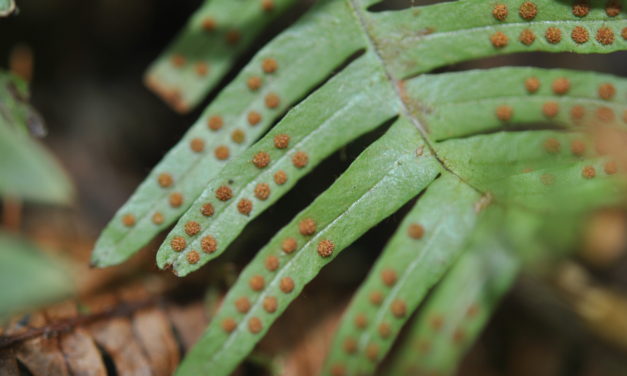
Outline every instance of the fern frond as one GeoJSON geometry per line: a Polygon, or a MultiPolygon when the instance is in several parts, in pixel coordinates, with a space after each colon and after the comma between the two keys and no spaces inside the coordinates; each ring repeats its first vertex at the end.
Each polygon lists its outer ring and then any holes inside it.
{"type": "Polygon", "coordinates": [[[606,1],[590,1],[587,13],[577,16],[571,1],[537,0],[532,1],[508,0],[493,2],[462,0],[401,10],[376,13],[364,12],[363,18],[390,71],[395,76],[401,78],[428,71],[436,67],[472,59],[496,55],[532,51],[590,53],[609,53],[627,48],[627,41],[624,37],[624,29],[627,25],[627,20],[624,11],[616,13],[605,9],[610,3],[606,1]]]}
{"type": "Polygon", "coordinates": [[[484,231],[481,235],[473,236],[475,240],[466,250],[428,299],[424,307],[408,329],[408,334],[399,352],[393,356],[388,373],[392,375],[437,374],[446,375],[451,374],[469,347],[480,333],[503,295],[511,285],[519,269],[519,263],[511,249],[490,231],[484,231]]]}
{"type": "Polygon", "coordinates": [[[195,375],[202,374],[225,375],[230,373],[233,369],[261,338],[273,322],[304,287],[327,264],[364,232],[395,211],[432,181],[440,171],[438,164],[431,155],[416,156],[416,146],[421,144],[420,136],[414,127],[403,119],[399,119],[382,137],[363,152],[340,178],[278,233],[255,257],[243,272],[224,300],[222,307],[205,333],[183,362],[177,374],[182,375],[195,375]]]}
{"type": "Polygon", "coordinates": [[[363,41],[355,29],[350,28],[351,16],[339,1],[326,1],[318,5],[313,12],[276,38],[260,51],[235,79],[220,94],[204,112],[182,139],[151,172],[130,198],[118,211],[96,242],[92,257],[92,264],[102,267],[121,263],[136,252],[158,233],[175,221],[184,213],[226,163],[241,153],[269,128],[276,119],[289,107],[363,46],[363,41]],[[276,71],[265,74],[263,67],[268,58],[276,63],[276,71]],[[301,35],[316,35],[324,39],[326,43],[320,43],[315,39],[303,41],[301,35]],[[251,78],[260,79],[260,86],[251,85],[251,78]]]}
{"type": "Polygon", "coordinates": [[[222,253],[248,223],[290,190],[300,178],[306,175],[327,156],[350,141],[373,129],[395,115],[396,111],[395,97],[383,71],[371,62],[375,56],[365,54],[296,107],[262,139],[240,156],[230,162],[206,187],[204,191],[170,233],[160,248],[156,258],[160,268],[172,267],[175,273],[180,276],[186,275],[222,253]],[[211,208],[211,215],[206,215],[207,207],[211,208]],[[207,245],[208,238],[213,246],[207,245]]]}
{"type": "Polygon", "coordinates": [[[238,2],[230,0],[206,0],[204,4],[192,15],[188,23],[168,48],[151,65],[145,75],[145,84],[176,110],[180,112],[186,112],[195,107],[211,89],[215,87],[228,71],[236,60],[251,44],[267,26],[297,0],[273,0],[238,2]]]}
{"type": "Polygon", "coordinates": [[[336,373],[339,368],[347,374],[371,374],[378,363],[389,349],[401,328],[429,290],[441,277],[455,260],[475,227],[478,215],[474,208],[480,198],[480,194],[451,174],[447,173],[432,184],[403,221],[355,296],[343,317],[330,350],[324,374],[336,373]]]}

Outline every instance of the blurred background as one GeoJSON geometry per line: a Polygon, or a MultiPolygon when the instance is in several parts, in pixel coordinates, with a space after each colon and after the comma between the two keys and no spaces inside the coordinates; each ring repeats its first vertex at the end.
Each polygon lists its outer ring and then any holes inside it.
{"type": "MultiPolygon", "coordinates": [[[[92,245],[102,228],[164,154],[173,146],[199,115],[204,105],[186,115],[177,114],[142,85],[142,75],[148,66],[168,44],[202,1],[96,0],[91,1],[71,0],[41,1],[19,1],[20,14],[0,20],[0,67],[7,68],[16,55],[32,54],[31,102],[45,121],[48,134],[42,141],[60,161],[76,187],[71,207],[30,204],[6,197],[2,204],[2,228],[25,237],[67,263],[76,287],[72,303],[54,304],[43,311],[15,317],[0,332],[0,374],[64,374],[61,353],[85,346],[86,368],[101,370],[107,374],[130,374],[148,363],[153,374],[168,375],[204,325],[224,292],[253,254],[283,225],[329,185],[381,130],[368,134],[330,157],[280,202],[253,222],[225,255],[183,281],[156,269],[153,257],[159,238],[124,266],[94,271],[87,266],[92,245]],[[136,342],[139,349],[158,330],[163,346],[134,353],[130,344],[136,342]],[[126,347],[112,342],[121,336],[131,336],[126,347]],[[81,338],[76,328],[87,328],[81,338]],[[87,306],[89,315],[78,315],[87,306]],[[61,332],[65,337],[47,335],[61,332]]],[[[589,232],[573,260],[563,263],[552,276],[522,276],[460,368],[460,375],[590,376],[627,375],[627,218],[622,208],[603,210],[590,220],[589,232]]],[[[287,375],[309,375],[319,368],[333,327],[351,295],[402,218],[409,205],[366,234],[323,271],[276,324],[238,373],[244,375],[270,375],[278,362],[287,375]]],[[[584,69],[627,76],[627,53],[605,55],[523,54],[479,60],[438,70],[442,71],[514,65],[584,69]]],[[[266,41],[304,12],[311,2],[303,1],[260,38],[266,41]]],[[[425,1],[387,1],[376,9],[422,5],[425,1]]],[[[241,57],[225,80],[227,83],[255,51],[241,57]]],[[[216,95],[212,91],[205,104],[216,95]]]]}

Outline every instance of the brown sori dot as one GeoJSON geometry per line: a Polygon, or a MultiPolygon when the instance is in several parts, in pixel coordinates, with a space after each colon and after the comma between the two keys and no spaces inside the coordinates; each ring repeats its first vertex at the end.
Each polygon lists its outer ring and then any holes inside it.
{"type": "Polygon", "coordinates": [[[343,343],[343,347],[344,351],[348,354],[354,354],[357,350],[357,342],[354,338],[349,337],[345,339],[343,343]]]}
{"type": "Polygon", "coordinates": [[[294,252],[297,248],[297,242],[294,238],[290,237],[289,237],[287,238],[286,238],[282,241],[281,248],[286,254],[290,254],[294,252]]]}
{"type": "Polygon", "coordinates": [[[466,336],[465,337],[465,332],[461,329],[459,328],[455,330],[453,334],[453,339],[454,343],[458,344],[462,343],[466,336]]]}
{"type": "Polygon", "coordinates": [[[585,154],[586,146],[584,142],[580,140],[573,140],[571,143],[571,151],[573,155],[578,156],[582,156],[585,154]]]}
{"type": "Polygon", "coordinates": [[[583,118],[585,115],[585,109],[583,106],[579,105],[576,105],[572,107],[570,113],[571,113],[571,117],[575,120],[579,120],[583,118]]]}
{"type": "Polygon", "coordinates": [[[268,256],[265,261],[265,265],[266,269],[270,271],[274,271],[277,270],[280,265],[279,259],[275,256],[268,256]]]}
{"type": "Polygon", "coordinates": [[[368,323],[368,321],[365,315],[360,313],[360,314],[357,315],[354,320],[354,323],[357,328],[362,329],[366,327],[368,323]]]}
{"type": "Polygon", "coordinates": [[[378,357],[379,349],[377,345],[372,343],[366,347],[366,355],[372,362],[376,361],[378,357]]]}
{"type": "Polygon", "coordinates": [[[152,221],[154,224],[158,225],[162,224],[164,220],[164,216],[159,212],[155,212],[152,217],[152,221]]]}
{"type": "Polygon", "coordinates": [[[232,141],[238,144],[240,144],[244,142],[245,138],[245,134],[242,130],[238,129],[236,129],[232,132],[231,137],[232,141]]]}
{"type": "Polygon", "coordinates": [[[157,180],[159,185],[164,188],[170,187],[173,183],[173,179],[171,175],[167,173],[161,173],[160,175],[159,173],[157,180]]]}
{"type": "Polygon", "coordinates": [[[618,169],[617,167],[617,163],[614,161],[609,161],[604,164],[604,172],[609,175],[612,175],[616,173],[618,169]]]}
{"type": "Polygon", "coordinates": [[[287,174],[282,170],[278,170],[274,175],[274,180],[277,185],[281,185],[285,183],[287,180],[287,174]]]}
{"type": "Polygon", "coordinates": [[[245,314],[246,313],[250,310],[251,304],[249,299],[245,297],[241,297],[237,299],[236,299],[234,303],[235,306],[238,312],[245,314]]]}
{"type": "Polygon", "coordinates": [[[264,298],[263,304],[263,308],[266,312],[270,313],[274,313],[276,311],[278,304],[277,298],[272,296],[266,296],[268,297],[264,298]]]}
{"type": "Polygon", "coordinates": [[[263,328],[263,326],[261,320],[257,317],[253,317],[249,319],[248,324],[248,328],[250,332],[255,334],[260,332],[263,328]]]}
{"type": "Polygon", "coordinates": [[[418,342],[418,348],[420,352],[420,353],[424,354],[428,353],[431,349],[431,343],[428,341],[423,339],[418,342]]]}
{"type": "Polygon", "coordinates": [[[627,27],[624,27],[621,32],[621,35],[624,40],[627,40],[627,27]]]}
{"type": "Polygon", "coordinates": [[[554,117],[558,114],[559,110],[559,105],[557,102],[553,101],[549,101],[549,102],[544,103],[542,109],[544,115],[549,118],[553,118],[554,117]]]}
{"type": "Polygon", "coordinates": [[[506,105],[501,105],[496,108],[496,116],[500,121],[505,122],[509,121],[512,117],[513,115],[513,110],[510,106],[506,105]]]}
{"type": "Polygon", "coordinates": [[[555,177],[551,174],[545,173],[540,176],[540,180],[542,184],[546,186],[550,186],[554,184],[555,180],[555,177]]]}
{"type": "Polygon", "coordinates": [[[384,284],[390,287],[394,285],[396,283],[397,277],[396,273],[394,270],[390,269],[384,269],[381,273],[381,278],[384,284]]]}
{"type": "Polygon", "coordinates": [[[278,67],[278,64],[275,59],[271,58],[266,58],[262,60],[262,70],[266,73],[272,73],[276,71],[278,67]]]}
{"type": "Polygon", "coordinates": [[[378,327],[378,331],[379,335],[383,338],[387,338],[389,337],[391,333],[391,329],[389,324],[385,323],[381,323],[378,327]]]}
{"type": "Polygon", "coordinates": [[[345,367],[341,364],[334,364],[331,368],[331,375],[334,376],[346,376],[346,371],[345,367]]]}
{"type": "Polygon", "coordinates": [[[373,305],[377,306],[381,304],[383,300],[383,294],[379,291],[374,291],[369,294],[369,300],[373,305]]]}
{"type": "Polygon", "coordinates": [[[209,254],[215,252],[217,249],[217,243],[216,239],[212,236],[209,235],[204,237],[201,240],[201,247],[204,252],[209,254]]]}
{"type": "Polygon", "coordinates": [[[555,27],[549,27],[545,32],[545,38],[548,42],[552,44],[556,44],[560,42],[561,40],[561,31],[559,28],[555,27]]]}
{"type": "Polygon", "coordinates": [[[195,264],[200,260],[200,256],[197,251],[191,250],[193,251],[188,252],[186,256],[186,258],[189,264],[195,264]]]}
{"type": "Polygon", "coordinates": [[[237,324],[234,319],[230,318],[227,318],[223,320],[221,324],[222,328],[225,332],[230,333],[234,331],[237,326],[237,324]]]}
{"type": "Polygon", "coordinates": [[[507,17],[508,13],[508,9],[506,5],[502,4],[496,4],[493,9],[492,12],[492,16],[493,14],[494,18],[500,21],[504,21],[507,17]]]}
{"type": "Polygon", "coordinates": [[[237,209],[240,213],[245,215],[249,215],[252,210],[253,206],[252,201],[244,198],[239,201],[237,205],[237,209]]]}
{"type": "Polygon", "coordinates": [[[519,9],[519,14],[521,18],[528,21],[533,20],[536,16],[538,12],[537,7],[534,2],[528,1],[524,1],[526,2],[522,3],[519,9]]]}
{"type": "Polygon", "coordinates": [[[570,89],[570,82],[567,78],[563,77],[562,77],[555,79],[552,84],[552,89],[555,94],[559,95],[563,95],[567,93],[570,89]]]}
{"type": "Polygon", "coordinates": [[[596,40],[600,43],[604,45],[609,45],[613,43],[614,41],[614,33],[610,28],[606,27],[602,27],[597,30],[596,36],[596,40]]]}
{"type": "Polygon", "coordinates": [[[260,113],[256,111],[250,111],[247,116],[248,123],[252,126],[254,126],[258,124],[262,119],[262,117],[260,113]]]}
{"type": "Polygon", "coordinates": [[[479,311],[479,306],[478,308],[477,304],[471,304],[467,310],[466,314],[466,318],[470,319],[476,316],[479,311]]]}
{"type": "Polygon", "coordinates": [[[392,303],[390,308],[393,315],[398,318],[405,316],[406,312],[406,306],[405,302],[399,299],[395,299],[392,303]]]}
{"type": "Polygon", "coordinates": [[[171,64],[176,67],[181,67],[185,64],[186,60],[183,56],[179,54],[176,54],[171,57],[171,64]]]}
{"type": "Polygon", "coordinates": [[[253,91],[255,91],[259,89],[262,85],[262,80],[260,77],[256,76],[251,76],[253,77],[248,78],[247,83],[248,88],[253,91]]]}
{"type": "Polygon", "coordinates": [[[265,284],[265,282],[264,278],[260,275],[254,275],[249,281],[249,285],[253,291],[260,291],[264,288],[265,284]]]}
{"type": "Polygon", "coordinates": [[[196,63],[194,68],[197,75],[200,76],[206,76],[209,70],[208,64],[204,62],[199,62],[197,63],[196,63]]]}
{"type": "Polygon", "coordinates": [[[335,245],[332,241],[328,240],[325,239],[320,242],[319,243],[317,247],[317,251],[320,256],[326,258],[326,257],[330,257],[333,253],[335,246],[335,245]]]}
{"type": "Polygon", "coordinates": [[[125,214],[122,218],[122,222],[124,226],[129,227],[131,227],[135,225],[136,220],[134,215],[132,214],[125,214]]]}
{"type": "Polygon", "coordinates": [[[598,91],[599,97],[605,100],[609,100],[613,98],[616,94],[616,90],[614,86],[610,83],[605,83],[601,85],[600,85],[598,89],[598,91]]]}
{"type": "Polygon", "coordinates": [[[595,177],[596,175],[596,171],[594,167],[592,166],[585,166],[582,170],[582,176],[587,179],[591,179],[595,177]]]}
{"type": "Polygon", "coordinates": [[[261,200],[266,200],[269,196],[271,192],[270,187],[267,183],[258,183],[255,188],[254,192],[255,196],[256,197],[261,200]]]}
{"type": "Polygon", "coordinates": [[[309,218],[306,218],[299,222],[299,232],[303,235],[308,236],[313,235],[316,231],[316,223],[313,219],[309,218]]]}
{"type": "Polygon", "coordinates": [[[202,22],[202,29],[208,32],[215,30],[216,24],[215,20],[214,19],[210,17],[206,17],[202,22]]]}
{"type": "Polygon", "coordinates": [[[223,120],[221,116],[213,115],[215,116],[211,116],[208,120],[208,126],[210,130],[216,131],[222,128],[223,124],[223,120]]]}
{"type": "Polygon", "coordinates": [[[300,151],[297,151],[292,157],[292,162],[294,166],[298,168],[302,168],[305,167],[308,163],[308,154],[304,152],[300,151]]]}
{"type": "Polygon", "coordinates": [[[169,195],[169,202],[170,206],[176,208],[181,206],[183,202],[183,197],[181,193],[177,192],[174,192],[169,195]]]}
{"type": "Polygon", "coordinates": [[[257,153],[253,156],[252,163],[258,168],[265,168],[269,164],[271,160],[270,155],[266,152],[262,151],[257,153]]]}
{"type": "Polygon", "coordinates": [[[231,188],[225,185],[221,186],[217,189],[215,194],[217,199],[221,200],[222,201],[227,201],[232,198],[233,193],[231,188]]]}
{"type": "Polygon", "coordinates": [[[198,222],[192,221],[188,221],[185,225],[185,231],[187,235],[192,236],[196,235],[199,231],[200,233],[200,225],[198,222]]]}
{"type": "Polygon", "coordinates": [[[583,27],[579,26],[577,26],[572,30],[571,35],[572,40],[579,44],[581,44],[586,43],[589,39],[589,34],[587,29],[583,27]]]}
{"type": "Polygon", "coordinates": [[[194,152],[199,153],[203,151],[205,145],[203,140],[199,138],[195,138],[190,141],[190,149],[194,152]]]}
{"type": "Polygon", "coordinates": [[[224,145],[219,145],[221,146],[216,147],[214,151],[214,153],[215,157],[219,160],[224,160],[228,159],[230,155],[230,151],[228,147],[224,145]]]}
{"type": "Polygon", "coordinates": [[[280,280],[280,290],[285,293],[289,293],[293,291],[294,287],[294,281],[289,277],[285,277],[280,280]]]}
{"type": "Polygon", "coordinates": [[[274,144],[276,148],[280,149],[284,149],[288,147],[290,139],[289,135],[285,134],[279,134],[274,137],[274,144]]]}
{"type": "Polygon", "coordinates": [[[278,95],[275,93],[268,93],[265,97],[264,102],[265,100],[265,104],[267,107],[272,109],[278,107],[280,103],[280,99],[278,95]]]}
{"type": "Polygon", "coordinates": [[[413,223],[409,225],[408,230],[408,234],[411,238],[416,239],[420,239],[423,237],[425,230],[424,232],[424,228],[421,224],[413,223]]]}
{"type": "Polygon", "coordinates": [[[621,11],[621,5],[619,1],[615,0],[608,0],[605,7],[606,14],[610,17],[615,17],[619,15],[621,11]]]}
{"type": "Polygon", "coordinates": [[[442,316],[440,315],[436,315],[432,317],[430,321],[430,324],[433,330],[439,331],[443,327],[444,323],[444,320],[442,316]]]}
{"type": "Polygon", "coordinates": [[[560,143],[557,139],[553,138],[549,138],[544,142],[543,146],[546,151],[552,154],[555,154],[559,153],[561,147],[560,143]]]}
{"type": "Polygon", "coordinates": [[[536,77],[530,77],[526,79],[524,84],[526,89],[529,93],[534,93],[538,91],[540,87],[541,83],[539,79],[536,77]]]}
{"type": "Polygon", "coordinates": [[[536,37],[533,31],[529,29],[525,29],[523,30],[522,30],[519,36],[519,41],[525,45],[528,46],[532,44],[535,41],[536,37]]]}
{"type": "Polygon", "coordinates": [[[577,17],[584,17],[588,14],[590,10],[589,1],[587,0],[578,0],[573,4],[572,11],[573,15],[577,17]]]}
{"type": "Polygon", "coordinates": [[[180,252],[184,250],[186,246],[186,241],[183,237],[179,236],[176,236],[171,239],[170,244],[172,249],[177,252],[180,252]]]}
{"type": "Polygon", "coordinates": [[[237,44],[241,38],[241,35],[239,31],[235,30],[232,30],[228,31],[225,38],[228,44],[233,45],[237,44]]]}
{"type": "Polygon", "coordinates": [[[201,209],[201,214],[208,217],[212,216],[214,213],[214,208],[212,204],[211,203],[207,203],[203,205],[201,209]]]}
{"type": "Polygon", "coordinates": [[[508,37],[502,32],[499,31],[494,33],[490,36],[490,40],[492,44],[495,48],[501,48],[505,47],[508,43],[508,37]]]}
{"type": "Polygon", "coordinates": [[[602,106],[597,109],[596,114],[597,118],[602,121],[605,122],[611,122],[615,120],[615,116],[613,110],[608,107],[602,106]]]}

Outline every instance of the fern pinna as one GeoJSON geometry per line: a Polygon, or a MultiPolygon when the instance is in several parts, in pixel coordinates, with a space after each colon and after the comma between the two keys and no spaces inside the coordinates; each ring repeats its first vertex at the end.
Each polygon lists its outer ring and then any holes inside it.
{"type": "MultiPolygon", "coordinates": [[[[602,134],[621,131],[627,124],[627,80],[590,72],[524,67],[508,67],[428,75],[435,68],[475,58],[526,51],[606,53],[627,49],[627,22],[622,1],[501,0],[493,1],[463,0],[377,13],[369,9],[377,0],[320,0],[295,24],[264,46],[212,102],[178,144],[161,161],[104,230],[93,252],[93,264],[102,267],[123,262],[162,230],[176,222],[156,254],[158,266],[183,277],[223,253],[248,223],[281,197],[330,154],[365,133],[391,123],[385,134],[363,151],[342,176],[274,236],[243,271],[201,339],[180,365],[178,375],[229,374],[246,356],[287,306],[321,270],[358,237],[422,192],[350,303],[330,348],[323,375],[373,374],[404,325],[411,319],[404,345],[391,356],[384,374],[449,374],[486,321],[498,300],[524,265],[562,256],[574,245],[584,214],[597,207],[619,203],[624,187],[620,154],[604,144],[602,134]],[[412,320],[413,313],[433,288],[424,308],[412,320]]],[[[181,35],[147,73],[147,83],[178,110],[188,110],[223,77],[233,59],[277,13],[293,1],[248,1],[212,0],[194,15],[181,35]]]]}

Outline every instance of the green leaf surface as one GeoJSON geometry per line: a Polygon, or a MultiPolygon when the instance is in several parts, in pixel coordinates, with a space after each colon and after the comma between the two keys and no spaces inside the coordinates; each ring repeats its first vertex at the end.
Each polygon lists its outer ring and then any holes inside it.
{"type": "Polygon", "coordinates": [[[179,112],[186,112],[195,107],[211,89],[215,87],[230,69],[238,57],[260,36],[261,32],[289,7],[297,0],[245,1],[221,0],[207,0],[193,15],[177,37],[158,59],[153,62],[145,75],[145,84],[179,112]]]}
{"type": "Polygon", "coordinates": [[[624,11],[625,4],[622,0],[623,11],[614,16],[609,16],[605,10],[606,0],[590,1],[590,9],[586,16],[580,17],[574,16],[571,1],[534,0],[535,11],[520,11],[524,0],[504,0],[496,2],[469,0],[462,0],[400,10],[366,14],[365,20],[388,68],[394,76],[402,78],[424,72],[443,65],[494,55],[534,51],[590,53],[609,53],[627,48],[627,40],[622,36],[623,30],[627,25],[627,17],[624,11]],[[507,7],[506,16],[502,22],[492,14],[497,3],[507,7]],[[533,40],[520,37],[523,32],[533,34],[533,40]],[[573,30],[579,26],[578,32],[588,38],[573,36],[573,30]],[[520,40],[532,41],[528,46],[520,40]],[[521,14],[525,14],[529,18],[525,20],[521,14]]]}
{"type": "Polygon", "coordinates": [[[371,54],[365,54],[296,107],[262,139],[241,155],[227,164],[207,186],[204,191],[167,237],[159,250],[156,261],[161,268],[173,267],[175,273],[180,276],[186,275],[222,253],[248,223],[290,190],[300,178],[306,175],[324,158],[353,139],[375,128],[395,115],[397,106],[396,99],[383,71],[372,61],[376,58],[371,54]],[[202,242],[208,235],[217,242],[217,249],[210,252],[203,252],[202,242]],[[261,154],[269,157],[268,165],[260,169],[252,162],[261,154]],[[228,187],[233,198],[223,201],[217,197],[220,187],[228,187]],[[286,148],[276,148],[275,137],[289,136],[289,142],[286,148]],[[294,157],[307,154],[307,165],[300,167],[294,161],[294,157]],[[185,239],[184,249],[175,250],[172,245],[173,239],[185,239]],[[203,215],[204,205],[211,205],[215,212],[210,216],[203,215]],[[275,176],[280,171],[286,175],[286,181],[277,183],[275,176]],[[186,232],[191,224],[199,226],[199,233],[186,232]],[[190,252],[201,257],[193,264],[189,262],[190,252]],[[265,184],[266,195],[260,195],[257,190],[265,184]]]}
{"type": "Polygon", "coordinates": [[[0,0],[0,17],[5,17],[11,14],[15,11],[16,7],[15,1],[13,0],[0,0]]]}
{"type": "MultiPolygon", "coordinates": [[[[519,269],[519,263],[507,243],[503,245],[503,240],[492,231],[482,231],[473,236],[473,241],[428,299],[424,307],[408,329],[399,352],[394,355],[386,373],[393,376],[430,374],[447,375],[452,374],[469,347],[479,335],[501,298],[511,285],[519,269]]],[[[489,228],[498,227],[491,222],[489,228]]]]}
{"type": "Polygon", "coordinates": [[[32,124],[40,120],[28,102],[28,91],[25,83],[16,77],[0,71],[0,195],[16,197],[31,201],[61,204],[66,204],[71,201],[73,194],[73,188],[67,176],[55,159],[43,146],[31,138],[28,129],[32,124]]]}
{"type": "Polygon", "coordinates": [[[317,10],[304,18],[264,47],[229,85],[220,94],[204,112],[182,139],[151,172],[130,198],[119,210],[98,239],[92,257],[93,264],[102,267],[121,263],[136,252],[158,233],[177,220],[189,207],[227,162],[240,154],[270,127],[282,113],[314,86],[322,81],[338,66],[362,47],[363,41],[354,29],[349,28],[351,17],[343,3],[334,0],[319,3],[317,10]],[[271,74],[263,73],[262,65],[265,58],[273,58],[277,63],[277,70],[271,74]],[[264,103],[269,93],[276,93],[280,100],[278,107],[270,108],[264,103]],[[258,90],[251,90],[246,83],[252,77],[261,77],[262,85],[258,90]],[[257,112],[262,120],[252,126],[248,119],[250,112],[257,112]],[[221,127],[214,131],[209,126],[213,117],[221,117],[221,127]],[[228,149],[229,156],[226,160],[218,159],[215,151],[228,149]],[[326,42],[320,44],[317,39],[302,40],[302,35],[317,35],[326,42]],[[160,186],[159,179],[164,173],[170,183],[167,187],[160,186]],[[202,151],[196,153],[192,148],[192,142],[202,146],[202,151]]]}
{"type": "Polygon", "coordinates": [[[361,285],[342,319],[330,350],[323,374],[335,374],[342,370],[347,375],[373,374],[376,365],[388,351],[402,326],[430,289],[441,277],[457,257],[473,231],[478,216],[474,206],[480,199],[480,194],[451,174],[447,173],[430,186],[401,224],[366,279],[361,285]]]}
{"type": "Polygon", "coordinates": [[[255,257],[226,296],[222,307],[199,342],[195,345],[178,370],[177,375],[194,375],[211,373],[217,375],[228,375],[263,335],[278,316],[320,270],[365,231],[392,213],[431,182],[440,170],[434,158],[426,154],[416,156],[416,146],[422,144],[416,128],[401,118],[382,137],[363,152],[340,178],[278,233],[255,257]],[[302,221],[307,219],[314,220],[316,230],[312,235],[303,235],[300,231],[302,221]],[[296,241],[296,248],[288,254],[282,250],[284,240],[290,237],[296,241]],[[238,310],[235,302],[242,298],[247,300],[247,310],[238,310]],[[330,256],[322,257],[319,252],[327,250],[332,243],[330,256]],[[273,309],[268,309],[268,299],[274,299],[273,309]]]}
{"type": "Polygon", "coordinates": [[[66,267],[58,261],[42,253],[32,245],[12,235],[0,232],[0,283],[6,287],[0,290],[0,319],[5,318],[10,314],[28,308],[33,308],[37,305],[53,301],[70,293],[73,289],[66,267]]]}
{"type": "Polygon", "coordinates": [[[608,168],[610,160],[606,157],[597,156],[593,146],[584,134],[545,130],[530,132],[503,132],[445,141],[435,146],[441,161],[465,181],[483,192],[489,193],[495,200],[508,205],[514,205],[541,212],[588,209],[593,205],[605,205],[614,202],[622,196],[625,188],[625,180],[623,175],[612,175],[616,172],[608,168]],[[581,155],[572,151],[577,149],[572,145],[581,145],[583,150],[581,155]]]}
{"type": "Polygon", "coordinates": [[[418,116],[422,116],[429,133],[430,139],[437,140],[462,137],[502,129],[518,129],[551,123],[552,125],[584,130],[600,123],[607,117],[623,128],[627,125],[622,115],[627,109],[627,80],[618,76],[588,72],[559,69],[545,69],[526,67],[502,67],[484,70],[474,70],[451,73],[422,75],[405,82],[405,90],[411,101],[410,106],[418,116]]]}

